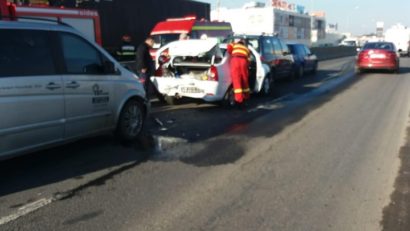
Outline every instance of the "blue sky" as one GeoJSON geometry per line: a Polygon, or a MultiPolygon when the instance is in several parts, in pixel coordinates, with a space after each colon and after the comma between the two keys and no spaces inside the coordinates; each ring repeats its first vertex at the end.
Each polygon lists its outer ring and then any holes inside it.
{"type": "MultiPolygon", "coordinates": [[[[410,0],[390,0],[388,1],[374,0],[304,0],[290,0],[287,2],[303,5],[305,6],[307,10],[312,9],[315,11],[321,10],[326,12],[327,23],[338,23],[339,27],[339,31],[344,32],[349,31],[356,35],[367,33],[375,32],[376,24],[377,21],[381,21],[385,22],[385,29],[389,28],[392,25],[400,22],[406,26],[410,26],[410,0]]],[[[245,3],[250,2],[250,0],[221,0],[221,7],[236,8],[241,7],[245,3]]],[[[198,1],[211,3],[213,10],[216,6],[217,0],[200,0],[198,1]]],[[[258,2],[265,2],[267,1],[261,0],[258,2]]]]}

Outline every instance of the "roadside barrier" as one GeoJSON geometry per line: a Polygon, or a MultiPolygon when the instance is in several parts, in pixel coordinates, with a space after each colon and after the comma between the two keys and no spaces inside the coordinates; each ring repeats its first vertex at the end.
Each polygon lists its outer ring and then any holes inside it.
{"type": "Polygon", "coordinates": [[[357,54],[356,47],[342,46],[337,46],[333,47],[314,47],[310,49],[312,53],[313,53],[317,56],[320,61],[325,60],[339,58],[350,56],[354,56],[357,54]]]}
{"type": "MultiPolygon", "coordinates": [[[[351,56],[355,56],[357,54],[356,47],[340,46],[336,46],[334,47],[314,47],[310,49],[312,53],[316,55],[320,61],[325,60],[339,58],[351,56]]],[[[135,62],[133,61],[128,61],[124,62],[119,62],[128,68],[129,69],[135,72],[135,62]]]]}

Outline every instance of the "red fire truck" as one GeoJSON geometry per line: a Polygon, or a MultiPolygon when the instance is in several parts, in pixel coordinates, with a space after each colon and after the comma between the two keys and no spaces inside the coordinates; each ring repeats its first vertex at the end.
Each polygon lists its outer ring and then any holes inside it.
{"type": "Polygon", "coordinates": [[[52,7],[46,5],[24,6],[17,6],[14,4],[7,2],[7,0],[0,0],[0,19],[7,20],[30,21],[36,18],[60,21],[69,25],[81,32],[87,37],[92,40],[96,41],[98,44],[102,45],[101,29],[100,24],[100,20],[98,12],[94,10],[75,9],[52,7]]]}
{"type": "Polygon", "coordinates": [[[150,34],[154,38],[155,42],[153,49],[149,52],[154,59],[156,50],[168,43],[179,39],[180,34],[186,34],[189,38],[194,39],[198,39],[203,37],[223,39],[228,36],[233,34],[232,28],[230,23],[226,22],[219,22],[203,20],[199,20],[194,16],[189,16],[182,18],[171,18],[164,21],[159,22],[155,25],[150,34]]]}

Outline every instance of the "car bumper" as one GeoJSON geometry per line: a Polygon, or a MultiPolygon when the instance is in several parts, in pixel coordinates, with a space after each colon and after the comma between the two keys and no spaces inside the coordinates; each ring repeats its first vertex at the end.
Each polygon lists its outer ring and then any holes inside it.
{"type": "Polygon", "coordinates": [[[157,77],[153,76],[155,77],[151,77],[151,81],[160,93],[164,95],[178,97],[185,97],[198,99],[202,99],[205,101],[212,102],[222,100],[224,95],[224,92],[220,90],[220,83],[216,81],[211,81],[181,78],[169,77],[157,77]]]}
{"type": "Polygon", "coordinates": [[[359,62],[361,63],[357,63],[357,68],[360,69],[386,69],[393,70],[397,68],[398,66],[396,62],[379,62],[381,63],[375,62],[359,62]]]}

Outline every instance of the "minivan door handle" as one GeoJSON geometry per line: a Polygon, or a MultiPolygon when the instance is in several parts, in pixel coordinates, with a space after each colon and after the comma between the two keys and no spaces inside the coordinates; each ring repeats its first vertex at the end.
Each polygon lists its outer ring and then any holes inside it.
{"type": "Polygon", "coordinates": [[[53,90],[61,88],[61,85],[55,84],[54,82],[50,82],[50,84],[49,82],[47,86],[46,84],[46,88],[50,90],[53,90]]]}
{"type": "Polygon", "coordinates": [[[80,83],[79,85],[76,81],[72,81],[72,82],[67,84],[66,87],[67,88],[75,89],[79,87],[80,87],[80,83]]]}

